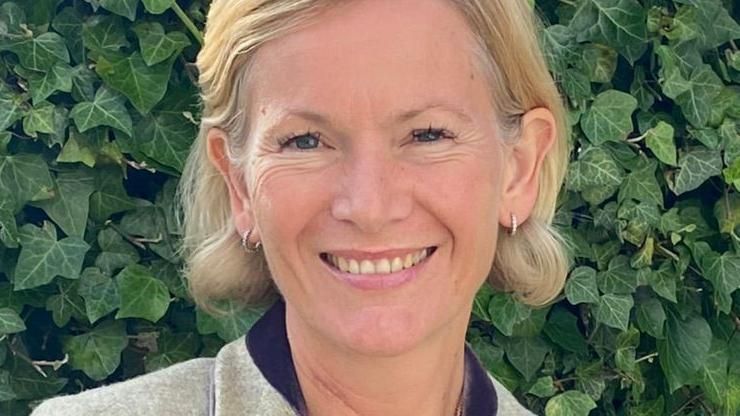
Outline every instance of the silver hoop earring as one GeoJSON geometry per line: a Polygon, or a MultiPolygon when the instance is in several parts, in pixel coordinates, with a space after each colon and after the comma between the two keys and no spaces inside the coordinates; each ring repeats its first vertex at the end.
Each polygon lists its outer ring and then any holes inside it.
{"type": "Polygon", "coordinates": [[[510,236],[514,236],[516,233],[518,224],[517,222],[517,218],[515,214],[511,213],[511,224],[512,222],[511,228],[509,232],[510,236]]]}
{"type": "Polygon", "coordinates": [[[253,229],[249,229],[245,231],[241,238],[241,245],[244,250],[249,253],[257,253],[261,246],[261,242],[259,241],[253,245],[249,244],[249,239],[252,233],[253,229]]]}

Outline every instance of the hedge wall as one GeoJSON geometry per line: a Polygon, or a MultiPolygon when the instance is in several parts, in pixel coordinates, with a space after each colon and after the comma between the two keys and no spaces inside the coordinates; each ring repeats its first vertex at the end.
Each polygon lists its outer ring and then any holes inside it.
{"type": "MultiPolygon", "coordinates": [[[[563,295],[546,308],[533,310],[485,287],[477,297],[468,338],[488,368],[537,413],[549,415],[660,415],[739,414],[740,402],[740,174],[740,52],[734,40],[740,39],[740,4],[732,0],[537,0],[535,4],[547,25],[540,34],[549,64],[569,105],[573,136],[572,162],[556,220],[573,246],[573,268],[563,295]]],[[[26,415],[39,400],[125,379],[197,356],[211,356],[222,345],[244,333],[260,311],[237,310],[228,317],[213,318],[195,309],[178,272],[179,232],[172,213],[173,193],[199,118],[193,62],[199,47],[207,1],[193,0],[0,0],[0,415],[26,415]]]]}

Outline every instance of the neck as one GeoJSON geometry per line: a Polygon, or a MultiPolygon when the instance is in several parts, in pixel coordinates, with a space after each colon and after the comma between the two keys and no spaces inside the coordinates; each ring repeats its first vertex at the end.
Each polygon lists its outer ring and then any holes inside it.
{"type": "Polygon", "coordinates": [[[394,415],[445,416],[454,416],[462,390],[465,366],[464,339],[468,321],[467,315],[454,321],[455,330],[434,336],[417,347],[400,355],[386,357],[370,356],[346,349],[311,333],[294,310],[288,306],[286,310],[286,328],[297,375],[310,416],[348,415],[357,416],[394,415]]]}

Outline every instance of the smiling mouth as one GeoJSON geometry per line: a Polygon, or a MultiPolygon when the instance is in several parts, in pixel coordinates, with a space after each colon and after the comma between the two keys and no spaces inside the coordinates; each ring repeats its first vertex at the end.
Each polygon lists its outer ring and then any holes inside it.
{"type": "Polygon", "coordinates": [[[338,256],[330,253],[321,253],[320,258],[328,265],[333,268],[345,273],[356,274],[388,274],[411,268],[423,262],[427,259],[436,251],[437,247],[432,246],[399,257],[374,259],[372,260],[364,259],[360,260],[338,256]]]}

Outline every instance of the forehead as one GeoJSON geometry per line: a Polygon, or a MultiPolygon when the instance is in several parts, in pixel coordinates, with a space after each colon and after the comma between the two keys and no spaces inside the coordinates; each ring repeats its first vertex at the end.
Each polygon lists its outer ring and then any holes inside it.
{"type": "Polygon", "coordinates": [[[311,109],[317,112],[380,116],[440,101],[470,111],[487,104],[488,90],[473,52],[474,38],[463,16],[447,0],[360,0],[346,2],[323,11],[300,29],[266,43],[256,54],[248,89],[249,101],[263,112],[267,109],[278,111],[287,108],[311,109]]]}

